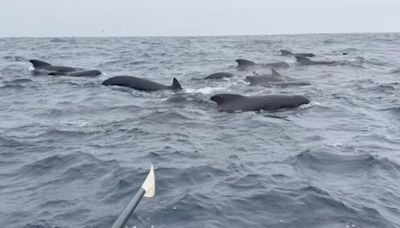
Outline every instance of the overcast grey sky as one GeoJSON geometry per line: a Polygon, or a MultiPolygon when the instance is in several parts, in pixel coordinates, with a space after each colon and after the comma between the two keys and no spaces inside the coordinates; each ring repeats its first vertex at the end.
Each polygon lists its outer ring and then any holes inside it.
{"type": "Polygon", "coordinates": [[[136,36],[227,35],[280,34],[307,33],[387,32],[400,32],[400,0],[34,0],[33,0],[0,0],[0,37],[27,36],[136,36]]]}

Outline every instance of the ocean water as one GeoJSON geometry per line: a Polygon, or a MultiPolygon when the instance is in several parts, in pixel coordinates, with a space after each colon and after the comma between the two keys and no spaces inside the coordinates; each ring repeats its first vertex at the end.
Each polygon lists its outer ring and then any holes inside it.
{"type": "MultiPolygon", "coordinates": [[[[156,167],[156,198],[143,199],[128,223],[128,227],[326,227],[338,228],[363,227],[395,228],[400,226],[400,34],[328,34],[322,35],[243,36],[239,37],[101,38],[0,38],[0,228],[46,228],[109,227],[144,181],[151,162],[156,167]],[[212,95],[225,92],[247,95],[282,94],[300,94],[309,97],[311,103],[292,110],[230,113],[218,112],[215,103],[209,100],[212,95]],[[291,87],[251,87],[243,80],[252,71],[237,71],[235,58],[245,58],[258,62],[287,61],[291,68],[277,70],[283,75],[310,82],[311,86],[291,87]],[[174,76],[182,83],[183,90],[178,92],[164,91],[150,93],[115,87],[101,86],[102,81],[114,75],[129,75],[151,79],[166,84],[171,84],[174,76]],[[58,65],[76,66],[101,70],[105,75],[95,78],[32,76],[28,59],[40,59],[58,65]],[[299,52],[314,52],[319,60],[334,60],[340,63],[334,66],[298,66],[293,58],[278,55],[279,49],[289,49],[299,52]],[[235,75],[231,79],[208,81],[198,79],[219,71],[231,72],[235,75]]],[[[260,69],[258,73],[269,73],[270,69],[260,69]]]]}

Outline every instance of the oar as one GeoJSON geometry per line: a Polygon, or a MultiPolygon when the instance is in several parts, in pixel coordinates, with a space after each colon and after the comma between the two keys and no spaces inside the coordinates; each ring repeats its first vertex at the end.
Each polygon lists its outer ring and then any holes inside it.
{"type": "Polygon", "coordinates": [[[142,198],[145,197],[153,197],[155,194],[155,176],[153,166],[152,164],[149,173],[144,182],[142,186],[135,195],[117,219],[112,226],[112,228],[122,228],[132,214],[142,198]]]}

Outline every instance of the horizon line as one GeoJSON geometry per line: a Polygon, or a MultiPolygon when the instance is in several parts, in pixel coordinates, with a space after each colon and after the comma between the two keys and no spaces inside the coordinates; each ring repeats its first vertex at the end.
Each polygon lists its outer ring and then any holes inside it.
{"type": "Polygon", "coordinates": [[[0,39],[5,38],[129,38],[127,37],[134,38],[168,38],[191,37],[234,37],[257,36],[281,36],[288,35],[286,36],[305,35],[341,35],[364,34],[396,34],[400,33],[400,32],[331,32],[309,33],[308,32],[302,33],[282,33],[260,34],[238,34],[216,35],[119,35],[115,36],[97,35],[92,35],[74,36],[76,35],[68,36],[0,36],[0,39]]]}

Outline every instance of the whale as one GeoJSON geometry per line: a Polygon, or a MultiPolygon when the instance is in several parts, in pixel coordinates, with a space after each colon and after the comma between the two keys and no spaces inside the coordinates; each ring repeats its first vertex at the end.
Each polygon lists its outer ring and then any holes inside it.
{"type": "Polygon", "coordinates": [[[80,77],[84,77],[97,76],[101,74],[103,74],[98,70],[88,70],[86,71],[67,72],[52,72],[47,75],[59,76],[63,76],[80,77]]]}
{"type": "Polygon", "coordinates": [[[236,59],[235,61],[237,62],[238,66],[237,65],[238,70],[245,70],[252,69],[256,67],[267,68],[289,68],[289,64],[285,62],[281,62],[263,63],[256,63],[252,61],[244,59],[236,59]]]}
{"type": "Polygon", "coordinates": [[[315,54],[311,53],[293,53],[290,51],[283,49],[281,51],[280,49],[281,55],[282,56],[295,56],[310,57],[315,57],[315,54]]]}
{"type": "Polygon", "coordinates": [[[46,62],[39,60],[34,59],[30,59],[29,62],[33,65],[34,71],[33,69],[33,74],[38,75],[51,75],[56,76],[54,75],[63,76],[73,76],[77,77],[82,76],[98,76],[100,71],[96,70],[85,70],[82,68],[73,67],[65,66],[56,66],[46,62]]]}
{"type": "Polygon", "coordinates": [[[261,86],[270,87],[281,87],[298,86],[307,86],[311,85],[310,83],[301,81],[288,81],[284,82],[272,82],[264,84],[260,84],[261,86]]]}
{"type": "Polygon", "coordinates": [[[285,79],[273,68],[271,68],[272,73],[270,74],[259,74],[255,72],[252,73],[255,75],[251,76],[247,76],[244,80],[250,82],[249,86],[250,85],[255,85],[273,82],[280,82],[287,81],[287,79],[285,79]]]}
{"type": "Polygon", "coordinates": [[[236,66],[240,69],[243,69],[253,67],[257,64],[256,63],[252,61],[244,59],[236,59],[235,61],[237,62],[238,66],[236,66]]]}
{"type": "Polygon", "coordinates": [[[84,69],[71,67],[65,66],[55,66],[43,61],[34,59],[30,59],[29,62],[33,65],[35,73],[42,73],[47,74],[53,72],[60,72],[67,73],[67,72],[80,71],[84,69]]]}
{"type": "Polygon", "coordinates": [[[298,64],[301,65],[334,65],[338,63],[335,61],[315,61],[308,59],[310,58],[299,56],[295,56],[296,59],[298,64]]]}
{"type": "Polygon", "coordinates": [[[300,95],[273,95],[251,96],[245,96],[237,94],[216,94],[209,99],[217,103],[217,109],[220,111],[232,112],[239,111],[259,111],[263,110],[272,111],[282,109],[291,109],[296,108],[303,104],[307,104],[311,101],[307,97],[300,95]]]}
{"type": "Polygon", "coordinates": [[[146,79],[130,76],[117,76],[110,78],[102,82],[102,85],[107,86],[119,86],[128,87],[136,90],[143,91],[148,91],[169,90],[181,90],[182,88],[180,84],[176,78],[173,78],[173,82],[171,86],[163,85],[153,81],[146,79]]]}
{"type": "Polygon", "coordinates": [[[274,68],[271,68],[272,73],[270,74],[263,74],[261,75],[254,72],[254,76],[247,76],[244,80],[250,82],[250,86],[260,85],[263,86],[278,86],[282,87],[295,86],[301,86],[310,85],[310,83],[306,82],[298,81],[292,78],[285,76],[280,75],[274,68]]]}
{"type": "Polygon", "coordinates": [[[225,72],[219,72],[211,74],[204,78],[205,79],[216,79],[229,78],[233,77],[233,74],[225,72]]]}

